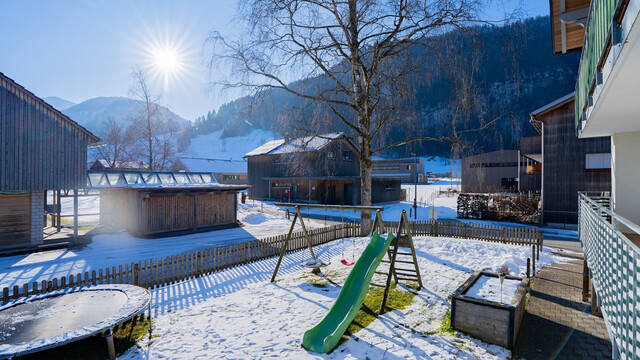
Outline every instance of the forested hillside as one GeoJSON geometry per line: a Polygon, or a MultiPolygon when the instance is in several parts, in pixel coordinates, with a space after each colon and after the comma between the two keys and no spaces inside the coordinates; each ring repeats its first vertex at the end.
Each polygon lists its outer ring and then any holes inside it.
{"type": "MultiPolygon", "coordinates": [[[[419,129],[409,129],[424,136],[446,136],[451,131],[451,119],[464,108],[464,123],[469,128],[475,128],[483,121],[495,120],[493,125],[481,131],[466,134],[463,139],[470,147],[465,152],[474,152],[517,147],[519,136],[536,134],[529,122],[529,112],[555,99],[573,91],[579,59],[578,53],[552,57],[549,17],[538,17],[515,23],[503,28],[483,27],[475,29],[473,36],[452,32],[435,39],[436,48],[428,49],[417,45],[412,53],[421,62],[421,70],[412,76],[414,93],[401,104],[398,115],[416,117],[419,129]]],[[[241,98],[226,104],[202,117],[198,118],[190,130],[195,135],[223,129],[226,136],[236,136],[256,128],[270,130],[281,136],[296,136],[293,126],[301,121],[310,124],[322,123],[324,128],[334,131],[349,131],[344,125],[317,107],[283,91],[268,91],[261,94],[241,98]]],[[[450,156],[451,146],[450,142],[424,142],[393,149],[387,156],[404,156],[413,153],[450,156]]],[[[326,79],[320,77],[301,81],[291,86],[304,86],[306,90],[320,91],[326,79]]],[[[382,141],[397,141],[407,134],[408,129],[396,129],[389,132],[382,141]]]]}

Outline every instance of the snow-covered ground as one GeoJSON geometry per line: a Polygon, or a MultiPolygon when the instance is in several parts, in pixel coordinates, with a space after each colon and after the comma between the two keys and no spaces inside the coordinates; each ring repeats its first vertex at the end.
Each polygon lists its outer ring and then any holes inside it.
{"type": "MultiPolygon", "coordinates": [[[[99,194],[94,196],[83,196],[78,198],[78,214],[97,214],[100,212],[99,205],[99,194]]],[[[63,215],[73,215],[73,198],[69,197],[61,198],[61,210],[63,215]]],[[[79,216],[78,221],[80,225],[99,224],[99,215],[90,215],[88,216],[79,216]]],[[[48,191],[48,197],[47,204],[53,204],[53,193],[48,191]]],[[[73,223],[73,218],[71,217],[64,217],[63,223],[73,223]]]]}
{"type": "MultiPolygon", "coordinates": [[[[81,248],[61,249],[3,257],[0,257],[0,288],[29,283],[95,270],[103,269],[107,267],[150,259],[234,243],[239,243],[286,233],[290,229],[291,221],[276,213],[274,207],[264,206],[264,212],[258,211],[261,205],[239,204],[238,219],[245,224],[244,227],[178,236],[150,239],[136,238],[123,231],[115,234],[101,234],[93,237],[91,243],[81,248]]],[[[323,226],[321,222],[306,221],[308,228],[323,226]]],[[[299,223],[295,229],[300,229],[299,223]]]]}
{"type": "MultiPolygon", "coordinates": [[[[389,359],[412,358],[447,359],[506,359],[511,354],[506,349],[485,343],[462,334],[453,335],[440,331],[441,321],[450,305],[446,298],[476,270],[488,268],[494,271],[506,266],[515,274],[523,275],[531,248],[470,240],[446,238],[414,237],[415,245],[424,286],[414,298],[412,304],[403,310],[386,313],[326,355],[307,352],[301,346],[302,334],[321,320],[337,297],[348,273],[352,268],[340,264],[343,245],[350,251],[351,241],[336,241],[320,247],[319,258],[332,261],[323,271],[329,281],[312,274],[299,264],[308,257],[308,251],[301,251],[285,256],[276,283],[268,282],[277,260],[273,258],[227,270],[204,277],[153,290],[154,336],[151,341],[145,338],[123,355],[122,359],[158,358],[184,358],[195,359],[222,358],[245,359],[267,358],[310,359],[389,359]]],[[[548,248],[543,250],[539,264],[543,266],[560,261],[548,248]]],[[[356,238],[356,254],[360,254],[368,242],[368,238],[356,238]]]]}

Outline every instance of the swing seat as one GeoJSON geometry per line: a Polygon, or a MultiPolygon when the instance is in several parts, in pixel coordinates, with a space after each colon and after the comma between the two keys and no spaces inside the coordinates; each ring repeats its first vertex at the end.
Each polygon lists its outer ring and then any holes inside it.
{"type": "Polygon", "coordinates": [[[330,265],[330,260],[329,262],[325,262],[321,260],[315,260],[311,259],[300,264],[306,268],[316,269],[318,268],[325,267],[329,265],[330,265]]]}
{"type": "Polygon", "coordinates": [[[341,265],[342,264],[346,266],[352,266],[356,263],[354,262],[349,262],[345,259],[342,259],[341,261],[341,265]]]}

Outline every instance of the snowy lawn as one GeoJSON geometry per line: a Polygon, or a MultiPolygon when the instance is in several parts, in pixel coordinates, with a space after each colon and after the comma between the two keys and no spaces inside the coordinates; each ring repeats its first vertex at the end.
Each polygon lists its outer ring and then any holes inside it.
{"type": "MultiPolygon", "coordinates": [[[[283,217],[281,212],[278,214],[266,211],[260,213],[259,206],[253,207],[249,204],[239,204],[238,218],[244,225],[243,227],[178,236],[146,239],[134,237],[125,232],[110,234],[102,234],[93,236],[91,243],[83,247],[45,251],[4,257],[0,257],[0,288],[29,283],[83,273],[147,259],[151,259],[235,243],[240,243],[285,233],[290,229],[291,221],[283,217]]],[[[321,222],[306,221],[308,229],[323,226],[321,222]]],[[[301,229],[298,222],[296,229],[301,229]]]]}
{"type": "MultiPolygon", "coordinates": [[[[154,328],[152,340],[144,339],[121,357],[125,359],[152,358],[235,358],[247,359],[264,358],[389,359],[412,358],[455,359],[507,359],[511,353],[506,349],[485,343],[462,334],[443,330],[442,323],[450,306],[448,296],[476,270],[487,268],[495,271],[506,265],[512,275],[523,275],[526,270],[526,258],[530,253],[530,248],[479,241],[447,238],[415,237],[414,241],[424,286],[405,309],[386,313],[362,330],[352,335],[329,354],[325,355],[308,352],[301,347],[302,334],[321,320],[339,294],[342,285],[351,268],[340,264],[343,246],[350,255],[351,240],[333,242],[319,247],[317,252],[320,259],[331,261],[331,265],[323,269],[326,278],[311,274],[309,270],[301,267],[300,263],[309,258],[308,251],[300,251],[286,256],[275,283],[268,283],[277,259],[273,258],[223,271],[204,277],[153,290],[153,305],[154,328]]],[[[549,249],[544,249],[538,263],[542,266],[561,261],[549,249]]],[[[360,254],[368,242],[368,238],[356,238],[356,254],[360,254]]],[[[374,277],[374,282],[383,280],[374,277]]]]}

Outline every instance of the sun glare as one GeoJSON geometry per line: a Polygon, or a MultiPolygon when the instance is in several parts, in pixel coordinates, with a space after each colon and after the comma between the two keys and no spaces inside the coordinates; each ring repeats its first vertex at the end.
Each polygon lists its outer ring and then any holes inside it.
{"type": "Polygon", "coordinates": [[[179,31],[152,31],[151,27],[145,26],[146,34],[137,36],[133,39],[135,46],[139,51],[139,55],[142,59],[142,65],[147,69],[154,80],[162,84],[165,92],[172,92],[184,87],[188,83],[192,80],[194,63],[197,63],[197,48],[191,43],[186,35],[189,32],[179,31]],[[180,34],[180,37],[176,37],[175,34],[180,34]]]}

